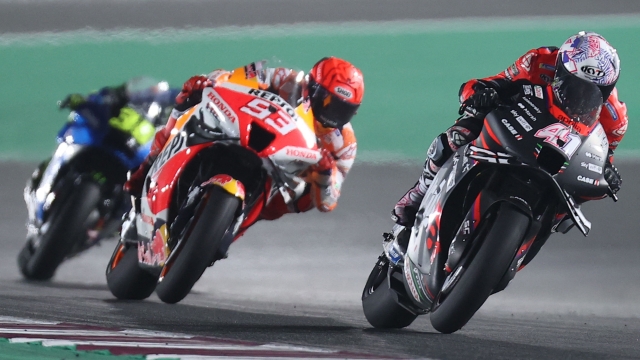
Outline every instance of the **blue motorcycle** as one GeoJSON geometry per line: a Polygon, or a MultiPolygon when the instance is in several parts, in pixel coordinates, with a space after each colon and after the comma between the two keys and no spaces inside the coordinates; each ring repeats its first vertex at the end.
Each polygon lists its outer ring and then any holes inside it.
{"type": "MultiPolygon", "coordinates": [[[[122,190],[128,171],[137,169],[149,152],[156,126],[161,125],[167,118],[167,112],[172,106],[177,91],[171,90],[165,82],[157,83],[153,86],[138,90],[129,83],[127,90],[128,104],[120,109],[118,117],[106,116],[105,105],[98,101],[87,101],[71,111],[68,121],[57,134],[58,146],[50,160],[41,163],[27,182],[24,192],[24,198],[28,209],[27,240],[18,257],[18,265],[23,276],[30,280],[49,280],[63,261],[84,251],[105,238],[112,237],[119,229],[122,217],[130,208],[130,200],[122,190]]],[[[140,85],[141,81],[137,79],[133,84],[140,85]]]]}

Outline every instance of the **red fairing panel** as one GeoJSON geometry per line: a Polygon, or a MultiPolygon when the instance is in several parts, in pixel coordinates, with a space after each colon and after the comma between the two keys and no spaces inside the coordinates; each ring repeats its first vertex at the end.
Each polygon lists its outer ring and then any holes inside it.
{"type": "Polygon", "coordinates": [[[212,145],[210,144],[200,144],[184,149],[177,153],[162,166],[157,177],[147,193],[147,199],[151,212],[157,216],[163,210],[167,210],[170,204],[174,186],[181,174],[185,166],[203,149],[212,145]]]}
{"type": "Polygon", "coordinates": [[[274,99],[281,99],[268,91],[246,88],[247,92],[236,91],[230,87],[234,85],[227,85],[227,87],[221,86],[214,89],[222,96],[239,117],[239,126],[241,146],[248,148],[249,136],[253,122],[258,124],[276,136],[273,142],[258,154],[261,158],[265,158],[286,147],[316,148],[316,144],[309,144],[301,132],[297,130],[298,126],[295,120],[295,114],[287,114],[294,111],[290,106],[280,106],[274,99]]]}

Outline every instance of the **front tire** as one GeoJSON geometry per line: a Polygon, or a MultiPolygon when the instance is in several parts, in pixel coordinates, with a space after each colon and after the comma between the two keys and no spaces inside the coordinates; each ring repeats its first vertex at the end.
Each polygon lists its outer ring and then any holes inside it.
{"type": "Polygon", "coordinates": [[[158,277],[143,269],[139,266],[136,246],[127,246],[122,243],[118,243],[106,271],[106,277],[108,288],[115,297],[121,300],[142,300],[148,298],[154,291],[157,283],[158,277]]]}
{"type": "MultiPolygon", "coordinates": [[[[379,258],[376,265],[370,274],[362,294],[362,301],[363,311],[368,322],[375,328],[403,328],[408,326],[415,320],[418,315],[406,309],[400,305],[399,294],[401,294],[390,285],[390,281],[388,273],[389,269],[389,261],[384,253],[379,258]]],[[[404,291],[404,287],[401,279],[392,278],[391,280],[395,281],[399,280],[400,291],[404,291]]],[[[399,274],[402,272],[397,272],[394,274],[399,274]]]]}
{"type": "Polygon", "coordinates": [[[87,234],[86,223],[90,214],[97,206],[101,198],[101,192],[99,186],[92,182],[82,182],[64,197],[55,200],[57,202],[48,220],[48,228],[44,234],[40,235],[39,243],[36,247],[30,239],[18,255],[18,266],[24,277],[29,280],[50,280],[58,267],[76,244],[86,240],[87,234]]]}
{"type": "Polygon", "coordinates": [[[204,272],[213,262],[217,253],[224,235],[234,221],[237,209],[241,205],[240,200],[217,186],[212,186],[202,199],[191,224],[191,228],[177,257],[172,262],[164,265],[169,267],[165,274],[156,287],[156,293],[163,302],[173,304],[178,302],[188,295],[194,285],[204,272]]]}
{"type": "Polygon", "coordinates": [[[495,216],[478,251],[468,259],[462,259],[459,266],[451,272],[455,274],[460,269],[459,277],[449,290],[441,291],[436,300],[430,316],[432,326],[438,331],[444,333],[453,333],[464,326],[484,303],[498,284],[510,266],[516,253],[521,245],[529,225],[529,217],[512,204],[504,203],[499,206],[495,216]]]}

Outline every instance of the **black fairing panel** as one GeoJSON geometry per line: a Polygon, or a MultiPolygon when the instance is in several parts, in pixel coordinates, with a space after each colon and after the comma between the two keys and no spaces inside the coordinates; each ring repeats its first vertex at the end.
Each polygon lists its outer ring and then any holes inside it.
{"type": "Polygon", "coordinates": [[[546,100],[521,94],[512,105],[500,107],[485,118],[485,123],[477,144],[484,148],[497,152],[501,151],[512,156],[507,163],[527,165],[543,170],[553,176],[560,186],[572,196],[586,198],[598,198],[606,196],[609,187],[604,179],[603,172],[608,146],[608,142],[602,126],[598,123],[588,136],[581,135],[572,128],[558,121],[547,110],[546,100]]]}

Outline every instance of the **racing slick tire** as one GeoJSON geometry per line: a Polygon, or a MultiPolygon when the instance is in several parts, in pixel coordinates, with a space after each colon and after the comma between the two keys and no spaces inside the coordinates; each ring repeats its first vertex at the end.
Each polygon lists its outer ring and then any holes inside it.
{"type": "Polygon", "coordinates": [[[194,217],[184,239],[184,243],[176,257],[164,266],[168,268],[161,277],[156,288],[156,293],[163,302],[173,304],[178,302],[188,295],[194,285],[208,267],[215,261],[218,250],[225,234],[235,219],[237,209],[241,204],[241,200],[216,186],[211,186],[202,198],[194,217]]]}
{"type": "Polygon", "coordinates": [[[121,300],[142,300],[148,298],[154,291],[159,277],[139,267],[137,246],[128,246],[119,242],[106,269],[106,277],[108,288],[115,297],[121,300]]]}
{"type": "Polygon", "coordinates": [[[25,279],[42,281],[49,280],[54,276],[56,270],[72,250],[74,246],[85,240],[87,235],[87,222],[91,213],[97,206],[101,198],[101,192],[98,184],[88,181],[82,181],[70,192],[64,196],[55,200],[51,213],[43,226],[46,230],[34,244],[34,239],[28,240],[18,256],[18,266],[25,279]]]}
{"type": "Polygon", "coordinates": [[[395,272],[388,276],[389,261],[384,253],[383,253],[370,274],[365,285],[362,295],[362,301],[363,311],[368,322],[375,328],[403,328],[410,325],[414,321],[418,315],[401,306],[399,298],[404,291],[404,287],[401,280],[394,277],[395,274],[401,274],[401,272],[395,272]],[[392,283],[398,284],[398,286],[394,286],[390,284],[390,276],[392,283]]]}
{"type": "MultiPolygon", "coordinates": [[[[434,302],[430,317],[431,325],[438,331],[446,334],[455,332],[464,326],[487,299],[506,273],[523,241],[529,225],[530,219],[514,205],[507,203],[501,203],[498,208],[493,219],[486,230],[484,240],[480,239],[482,243],[477,252],[471,252],[466,259],[461,259],[458,266],[450,273],[455,274],[458,269],[462,268],[456,279],[452,281],[452,285],[439,293],[434,302]]],[[[483,232],[479,232],[482,237],[483,232]]]]}

